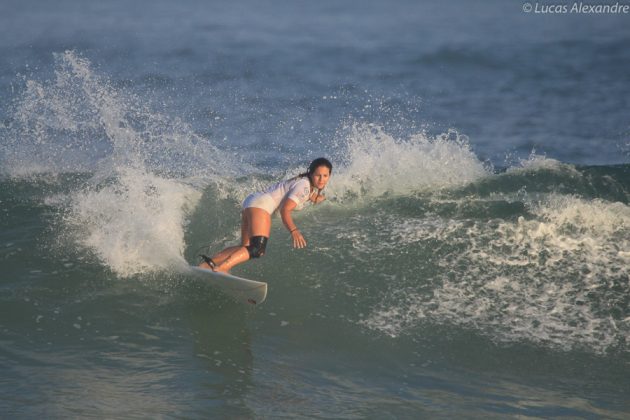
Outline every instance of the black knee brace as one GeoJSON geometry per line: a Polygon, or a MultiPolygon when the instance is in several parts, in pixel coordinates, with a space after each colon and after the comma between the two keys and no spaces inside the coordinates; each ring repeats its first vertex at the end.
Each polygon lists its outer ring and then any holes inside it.
{"type": "Polygon", "coordinates": [[[258,258],[264,255],[268,238],[263,236],[254,236],[250,238],[250,245],[246,246],[247,251],[248,250],[250,258],[258,258]]]}

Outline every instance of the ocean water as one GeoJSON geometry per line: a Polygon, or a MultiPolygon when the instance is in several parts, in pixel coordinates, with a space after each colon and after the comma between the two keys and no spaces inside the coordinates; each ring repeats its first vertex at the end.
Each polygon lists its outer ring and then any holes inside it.
{"type": "Polygon", "coordinates": [[[630,417],[630,82],[630,15],[527,13],[522,2],[494,1],[152,1],[2,1],[0,11],[0,417],[5,418],[619,418],[630,417]],[[324,203],[294,216],[309,245],[293,251],[288,234],[276,217],[266,257],[234,268],[236,275],[269,282],[268,299],[256,308],[241,305],[185,272],[201,251],[213,252],[239,240],[239,203],[251,192],[303,170],[311,159],[327,155],[335,165],[324,203]]]}

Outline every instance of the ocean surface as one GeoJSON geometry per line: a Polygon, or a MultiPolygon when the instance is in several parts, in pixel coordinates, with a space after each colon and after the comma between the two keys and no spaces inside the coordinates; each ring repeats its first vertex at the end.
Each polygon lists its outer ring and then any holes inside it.
{"type": "Polygon", "coordinates": [[[415,418],[629,418],[630,411],[630,14],[543,13],[517,1],[295,1],[1,0],[0,5],[0,418],[415,418]],[[239,204],[249,193],[296,174],[321,155],[335,164],[325,203],[295,214],[309,246],[295,251],[280,219],[275,217],[266,256],[233,269],[233,274],[269,283],[268,300],[257,306],[243,306],[185,272],[201,252],[215,252],[239,240],[239,204]]]}

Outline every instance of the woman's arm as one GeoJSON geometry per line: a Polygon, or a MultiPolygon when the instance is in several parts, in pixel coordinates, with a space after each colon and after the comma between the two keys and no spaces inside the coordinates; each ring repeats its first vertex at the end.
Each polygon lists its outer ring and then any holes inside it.
{"type": "Polygon", "coordinates": [[[303,236],[293,221],[291,214],[297,205],[297,203],[291,199],[286,199],[283,203],[280,210],[280,214],[284,225],[290,232],[293,240],[293,244],[294,248],[303,248],[306,246],[306,242],[303,236]]]}

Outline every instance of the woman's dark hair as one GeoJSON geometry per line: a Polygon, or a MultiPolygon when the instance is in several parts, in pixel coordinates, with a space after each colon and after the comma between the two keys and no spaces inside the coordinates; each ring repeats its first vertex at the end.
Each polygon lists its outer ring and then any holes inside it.
{"type": "Polygon", "coordinates": [[[332,164],[328,159],[321,157],[312,161],[309,166],[307,172],[301,173],[295,178],[309,177],[318,167],[323,166],[327,167],[332,174],[332,164]]]}
{"type": "Polygon", "coordinates": [[[318,167],[323,166],[327,167],[332,174],[332,164],[328,159],[321,157],[312,161],[308,168],[307,175],[310,176],[318,167]]]}

